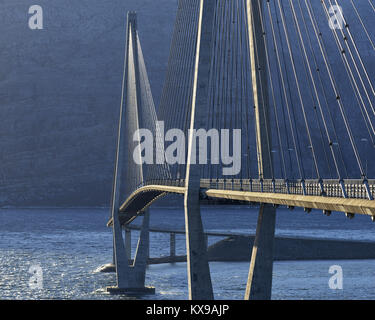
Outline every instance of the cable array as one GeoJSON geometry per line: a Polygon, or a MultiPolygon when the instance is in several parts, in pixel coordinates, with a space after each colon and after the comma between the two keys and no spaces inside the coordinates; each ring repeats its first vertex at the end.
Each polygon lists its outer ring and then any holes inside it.
{"type": "MultiPolygon", "coordinates": [[[[332,179],[340,183],[345,198],[346,192],[343,180],[361,178],[371,199],[367,182],[375,173],[369,162],[375,155],[375,93],[373,81],[375,74],[374,56],[375,52],[374,39],[370,32],[375,16],[364,12],[375,12],[375,6],[371,0],[358,3],[354,1],[326,0],[314,2],[306,0],[252,0],[261,12],[262,48],[255,48],[256,56],[255,66],[251,66],[246,0],[218,0],[216,4],[211,52],[208,103],[202,129],[211,134],[207,139],[208,158],[206,163],[201,165],[201,178],[213,181],[227,179],[249,181],[258,179],[255,114],[252,87],[251,70],[260,66],[261,60],[265,61],[267,79],[260,82],[263,108],[268,114],[267,131],[271,134],[266,138],[270,147],[267,151],[272,159],[272,179],[284,180],[289,193],[289,181],[299,181],[305,193],[304,181],[314,179],[320,183],[321,192],[324,196],[323,180],[332,179]],[[236,176],[224,176],[223,149],[230,152],[227,156],[240,158],[241,170],[236,176]],[[232,140],[235,129],[241,129],[241,153],[236,155],[237,149],[232,140]],[[228,141],[223,141],[222,131],[229,130],[230,134],[228,141]],[[338,23],[333,29],[331,21],[338,23]],[[218,140],[212,130],[219,133],[218,140]],[[260,57],[260,52],[265,52],[265,56],[260,57]]],[[[127,148],[127,195],[141,185],[152,183],[182,185],[185,178],[187,149],[186,138],[179,147],[184,151],[185,160],[178,163],[159,162],[135,167],[131,158],[136,144],[133,140],[134,131],[141,128],[148,128],[154,135],[154,149],[160,151],[180,140],[176,136],[165,142],[160,132],[160,121],[164,122],[164,133],[171,129],[178,129],[187,138],[190,124],[196,53],[200,0],[179,0],[164,86],[159,107],[156,113],[138,33],[129,32],[125,104],[127,108],[126,127],[128,139],[127,148]]],[[[138,154],[139,159],[145,154],[138,154]]]]}

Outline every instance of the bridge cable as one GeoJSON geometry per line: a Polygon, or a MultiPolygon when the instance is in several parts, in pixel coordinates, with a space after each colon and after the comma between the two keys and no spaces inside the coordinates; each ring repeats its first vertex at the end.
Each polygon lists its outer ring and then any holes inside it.
{"type": "Polygon", "coordinates": [[[286,23],[285,18],[284,8],[280,1],[281,0],[277,0],[279,7],[283,26],[287,44],[289,54],[292,67],[293,73],[296,83],[297,90],[300,102],[306,129],[310,145],[314,163],[317,175],[320,177],[319,169],[316,156],[314,145],[312,139],[307,117],[305,106],[302,95],[301,88],[299,82],[295,63],[295,59],[292,50],[290,41],[289,34],[286,23]]]}
{"type": "MultiPolygon", "coordinates": [[[[332,30],[333,35],[336,41],[338,47],[341,52],[342,57],[344,65],[345,66],[353,88],[356,94],[357,100],[360,100],[359,104],[366,114],[373,133],[375,133],[373,125],[367,111],[366,105],[362,97],[361,93],[354,75],[349,63],[347,59],[346,52],[342,46],[339,39],[337,32],[332,30]]],[[[347,41],[347,38],[341,29],[341,33],[355,68],[363,89],[370,105],[371,109],[375,116],[375,110],[370,97],[368,93],[360,72],[350,47],[347,41]]],[[[356,49],[357,55],[360,61],[366,76],[374,94],[375,94],[373,87],[358,51],[355,45],[353,38],[351,37],[355,49],[356,49]]],[[[324,7],[327,18],[329,15],[328,10],[324,2],[324,7]]],[[[349,25],[345,22],[346,27],[349,33],[351,34],[348,27],[349,25]]],[[[373,140],[372,134],[370,133],[371,140],[373,140]]],[[[362,114],[364,112],[361,110],[362,114]]]]}
{"type": "MultiPolygon", "coordinates": [[[[345,22],[345,29],[347,32],[352,43],[355,52],[362,68],[363,72],[364,73],[369,86],[370,86],[373,96],[375,96],[375,90],[364,63],[361,54],[360,54],[357,46],[350,29],[350,25],[347,23],[343,12],[342,11],[342,16],[345,22]]],[[[350,47],[348,43],[348,40],[345,34],[341,28],[340,32],[349,51],[351,56],[352,56],[352,52],[350,47]]],[[[361,81],[363,81],[354,58],[352,58],[357,71],[361,81]]],[[[368,95],[367,90],[365,85],[363,84],[366,95],[368,95]]],[[[329,0],[328,0],[331,6],[334,4],[329,0]]],[[[339,6],[337,0],[335,0],[336,5],[339,6]]],[[[370,97],[369,99],[372,107],[373,108],[370,97]]],[[[325,2],[323,2],[325,7],[326,7],[325,2]]],[[[337,29],[333,30],[337,34],[336,30],[337,29]]],[[[373,109],[373,110],[375,114],[375,110],[373,109]]]]}
{"type": "MultiPolygon", "coordinates": [[[[274,23],[271,10],[270,4],[271,3],[267,2],[268,15],[270,20],[271,25],[273,45],[276,56],[279,74],[282,86],[284,99],[285,99],[285,104],[287,108],[287,112],[292,139],[296,156],[297,164],[299,173],[301,180],[304,176],[304,170],[303,165],[300,160],[299,151],[299,140],[298,135],[295,134],[293,122],[295,125],[295,117],[292,117],[292,113],[288,98],[287,88],[285,82],[288,82],[288,88],[290,88],[289,83],[288,77],[284,78],[284,74],[281,61],[279,49],[283,55],[283,49],[280,50],[278,45],[276,36],[274,23]]],[[[292,101],[289,90],[290,103],[292,104],[292,101]]],[[[279,29],[279,36],[281,40],[281,34],[279,29]]],[[[292,166],[292,162],[290,158],[290,163],[292,166]]],[[[283,64],[286,66],[286,63],[283,64]]],[[[276,13],[276,6],[275,11],[276,13]]]]}
{"type": "MultiPolygon", "coordinates": [[[[298,134],[296,134],[297,126],[297,122],[295,112],[295,105],[294,100],[292,96],[292,90],[289,78],[289,74],[287,68],[287,59],[285,54],[284,45],[284,41],[282,41],[282,33],[280,25],[282,23],[281,18],[281,12],[279,16],[276,4],[276,0],[273,1],[274,9],[277,20],[276,19],[277,25],[278,37],[280,40],[280,48],[281,52],[282,62],[285,68],[285,76],[288,93],[289,101],[287,105],[286,103],[287,108],[290,128],[291,133],[296,137],[292,139],[296,141],[296,145],[295,143],[294,148],[297,164],[300,163],[300,167],[299,171],[301,181],[305,180],[305,172],[304,163],[299,159],[302,159],[301,154],[301,147],[300,138],[298,134]]],[[[283,74],[282,70],[279,66],[280,72],[280,77],[282,73],[283,74]]],[[[291,161],[291,167],[293,164],[291,161]]],[[[271,25],[272,27],[272,20],[271,25]]],[[[282,81],[285,82],[285,80],[282,81]]]]}
{"type": "MultiPolygon", "coordinates": [[[[358,154],[357,148],[347,117],[346,113],[341,100],[341,96],[330,65],[328,62],[329,58],[321,43],[322,33],[320,32],[315,34],[318,35],[318,40],[319,44],[328,73],[334,92],[336,96],[336,100],[339,106],[340,112],[342,116],[345,126],[346,130],[348,134],[351,145],[355,155],[358,166],[360,169],[362,175],[363,173],[363,168],[361,160],[358,154]]],[[[315,15],[314,10],[311,5],[307,0],[305,0],[311,19],[311,12],[315,15]]],[[[314,27],[315,33],[317,28],[314,27]]],[[[314,26],[314,20],[312,20],[313,24],[314,26]]]]}
{"type": "MultiPolygon", "coordinates": [[[[173,105],[175,97],[177,90],[173,90],[176,86],[177,79],[176,74],[177,73],[176,68],[177,61],[176,60],[180,48],[177,44],[181,41],[180,37],[181,17],[182,12],[184,12],[183,7],[183,1],[179,1],[177,11],[176,18],[172,40],[171,44],[167,70],[162,94],[161,98],[158,112],[162,120],[165,121],[165,129],[169,130],[172,126],[171,118],[177,113],[170,113],[173,109],[173,105]]],[[[173,178],[175,177],[173,172],[175,169],[173,165],[172,170],[172,174],[173,178]]]]}
{"type": "MultiPolygon", "coordinates": [[[[213,119],[215,122],[214,126],[217,128],[221,128],[222,102],[222,98],[223,90],[221,87],[221,81],[222,77],[221,75],[223,67],[223,61],[225,53],[223,49],[222,49],[225,31],[225,5],[224,1],[219,1],[217,6],[216,15],[218,27],[216,28],[217,32],[215,39],[216,39],[215,55],[215,74],[213,74],[213,79],[215,79],[215,92],[213,104],[213,108],[215,116],[213,119]]],[[[216,166],[216,178],[218,183],[219,175],[219,166],[216,166]]]]}
{"type": "Polygon", "coordinates": [[[245,39],[243,39],[242,47],[245,53],[245,58],[242,62],[246,64],[242,69],[243,87],[244,96],[245,100],[245,117],[246,139],[245,143],[246,149],[246,156],[247,178],[249,179],[250,187],[250,192],[251,190],[252,170],[251,165],[250,130],[250,100],[248,87],[250,86],[249,81],[250,66],[249,57],[250,55],[249,42],[245,40],[247,36],[246,33],[247,28],[245,26],[247,20],[246,12],[244,7],[242,18],[243,23],[245,31],[242,32],[245,34],[245,39]]]}
{"type": "MultiPolygon", "coordinates": [[[[371,38],[367,29],[359,12],[356,6],[353,1],[354,0],[350,0],[350,1],[355,12],[361,24],[368,39],[371,44],[374,51],[375,51],[375,46],[373,40],[371,38]]],[[[375,7],[374,10],[375,12],[375,7]]]]}
{"type": "MultiPolygon", "coordinates": [[[[266,102],[266,88],[263,87],[263,81],[259,81],[260,87],[261,97],[262,95],[263,115],[264,119],[267,119],[267,113],[266,106],[265,106],[268,101],[266,102]]],[[[271,152],[272,145],[271,144],[271,139],[270,135],[271,129],[269,126],[269,124],[267,120],[265,123],[266,128],[265,133],[266,131],[266,140],[268,147],[266,151],[268,154],[269,159],[272,159],[271,152]]],[[[252,68],[256,68],[258,72],[259,75],[261,71],[260,68],[260,56],[259,49],[257,45],[257,41],[254,42],[255,52],[255,66],[251,66],[252,68]]],[[[270,167],[271,171],[271,175],[272,181],[274,178],[274,170],[272,161],[271,160],[270,167]]],[[[259,11],[261,14],[261,20],[263,11],[259,7],[259,11]]],[[[252,29],[254,33],[256,31],[254,24],[252,29]]],[[[253,37],[255,38],[260,35],[254,34],[253,37]]],[[[256,97],[253,97],[253,102],[255,98],[256,97]]],[[[259,179],[263,178],[264,177],[259,177],[259,179]]],[[[248,19],[246,23],[249,23],[248,19]]],[[[256,124],[254,128],[257,128],[256,124]]],[[[254,18],[252,22],[254,23],[254,18]]],[[[248,39],[248,35],[247,33],[247,37],[248,39]]],[[[254,116],[254,120],[255,122],[255,118],[254,116]]]]}
{"type": "Polygon", "coordinates": [[[374,12],[375,12],[375,5],[370,1],[372,0],[368,0],[368,1],[374,12]]]}
{"type": "MultiPolygon", "coordinates": [[[[346,129],[350,140],[355,157],[357,161],[358,166],[361,173],[361,176],[365,178],[365,174],[362,163],[354,137],[348,120],[344,105],[341,100],[341,97],[338,93],[337,99],[346,129]]],[[[346,56],[345,51],[341,45],[338,38],[336,31],[332,30],[333,35],[339,50],[341,52],[341,56],[344,60],[344,66],[348,67],[349,74],[351,79],[352,79],[354,84],[356,84],[355,78],[353,74],[346,56]]],[[[329,17],[328,8],[323,0],[322,5],[325,11],[327,18],[329,17]]],[[[357,86],[355,87],[359,90],[357,86]]]]}
{"type": "MultiPolygon", "coordinates": [[[[319,80],[321,91],[322,89],[325,104],[327,108],[327,110],[332,126],[335,139],[338,141],[338,137],[336,128],[329,105],[326,89],[322,79],[321,72],[312,44],[312,40],[310,34],[304,14],[304,10],[302,9],[301,0],[298,0],[298,3],[303,23],[306,33],[310,50],[312,54],[314,65],[319,80]]],[[[340,170],[338,165],[338,161],[336,158],[335,150],[333,146],[332,139],[328,127],[327,121],[324,114],[321,102],[320,103],[319,95],[317,91],[317,87],[313,79],[314,89],[316,92],[319,110],[323,123],[326,134],[329,144],[329,148],[331,152],[338,179],[341,180],[341,175],[340,170]]],[[[341,147],[339,144],[339,151],[342,159],[341,147]]],[[[346,167],[344,162],[344,167],[346,172],[346,167]]]]}
{"type": "MultiPolygon", "coordinates": [[[[195,62],[195,56],[197,48],[197,35],[198,29],[199,7],[199,1],[195,1],[194,3],[190,2],[189,5],[190,9],[190,18],[189,18],[192,22],[189,26],[188,37],[183,40],[189,47],[188,49],[185,48],[188,54],[186,60],[188,65],[187,82],[185,85],[188,89],[184,94],[182,98],[185,103],[185,108],[184,112],[181,112],[180,123],[181,128],[187,138],[188,134],[190,127],[192,97],[191,93],[193,89],[194,74],[195,62]]],[[[187,157],[185,163],[186,164],[177,166],[179,176],[185,176],[186,170],[187,157]]],[[[185,144],[186,157],[188,153],[188,146],[189,145],[185,144]]]]}
{"type": "MultiPolygon", "coordinates": [[[[332,88],[337,98],[336,86],[335,82],[331,78],[332,71],[330,68],[330,64],[328,56],[326,52],[324,40],[323,40],[321,31],[319,29],[314,13],[310,4],[307,0],[304,0],[307,10],[309,17],[311,21],[315,36],[319,45],[320,50],[331,82],[332,88]]],[[[337,132],[336,126],[329,105],[327,93],[325,85],[323,83],[322,78],[320,72],[320,68],[318,68],[319,72],[318,73],[327,109],[334,133],[334,136],[337,142],[338,149],[342,165],[345,171],[345,176],[348,177],[347,167],[345,163],[343,153],[337,132]]],[[[334,156],[335,165],[338,171],[338,179],[342,181],[342,175],[338,168],[338,164],[334,156]]],[[[331,138],[330,147],[334,153],[334,144],[331,138]]],[[[316,61],[315,54],[314,56],[316,61]]]]}
{"type": "MultiPolygon", "coordinates": [[[[307,79],[309,76],[311,81],[306,81],[308,82],[311,101],[313,101],[313,110],[320,134],[321,142],[323,147],[325,159],[326,159],[327,167],[331,173],[331,170],[324,142],[322,129],[320,125],[320,121],[319,121],[317,108],[315,104],[314,95],[320,110],[321,106],[319,95],[313,74],[306,48],[302,34],[299,21],[297,15],[293,1],[289,0],[289,3],[293,14],[293,18],[295,29],[298,35],[298,40],[300,51],[301,56],[304,57],[303,62],[304,67],[307,79]]],[[[321,180],[321,177],[318,170],[317,171],[318,179],[321,180]]],[[[329,137],[328,142],[329,144],[329,137]]]]}
{"type": "MultiPolygon", "coordinates": [[[[270,60],[269,53],[268,45],[266,37],[266,28],[264,20],[264,19],[263,15],[261,18],[261,22],[263,33],[263,40],[265,48],[266,58],[266,65],[268,73],[268,76],[270,80],[269,84],[271,89],[271,93],[274,110],[274,113],[277,131],[278,150],[279,150],[281,161],[281,173],[285,181],[286,179],[286,165],[285,160],[282,140],[281,136],[280,123],[277,110],[277,105],[275,96],[273,76],[272,76],[270,60]]],[[[259,11],[261,5],[259,1],[258,2],[259,11]]]]}

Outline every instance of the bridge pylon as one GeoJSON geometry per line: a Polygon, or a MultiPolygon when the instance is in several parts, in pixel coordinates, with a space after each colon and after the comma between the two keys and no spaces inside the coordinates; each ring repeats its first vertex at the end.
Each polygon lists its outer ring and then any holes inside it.
{"type": "Polygon", "coordinates": [[[184,200],[186,238],[187,258],[187,265],[189,289],[189,299],[194,300],[214,300],[213,292],[207,252],[207,248],[201,216],[200,203],[200,183],[201,165],[192,163],[193,153],[193,129],[204,128],[204,121],[208,103],[208,96],[210,69],[210,62],[212,57],[213,31],[215,12],[217,0],[201,0],[200,5],[197,42],[195,67],[194,74],[194,82],[192,95],[191,118],[188,145],[188,153],[185,184],[186,189],[184,200]]]}
{"type": "MultiPolygon", "coordinates": [[[[266,50],[264,41],[264,32],[262,24],[262,9],[263,1],[255,0],[247,0],[246,10],[250,53],[252,84],[256,123],[256,139],[259,179],[274,179],[273,174],[271,146],[271,138],[269,114],[269,103],[267,79],[266,50]]],[[[245,296],[245,300],[271,300],[272,286],[273,258],[273,247],[275,230],[276,210],[275,206],[268,204],[260,204],[260,208],[257,225],[256,235],[253,246],[248,279],[245,296]]]]}
{"type": "MultiPolygon", "coordinates": [[[[137,250],[133,265],[129,265],[129,251],[131,254],[130,242],[124,243],[122,225],[119,216],[120,208],[121,182],[123,170],[124,160],[131,161],[124,153],[128,151],[124,146],[128,138],[127,133],[130,129],[126,127],[127,115],[132,114],[136,123],[134,125],[139,128],[138,108],[141,106],[140,87],[140,79],[138,53],[137,28],[137,18],[135,12],[128,12],[127,17],[126,44],[125,51],[122,98],[120,110],[115,166],[111,212],[112,219],[113,237],[114,263],[116,271],[116,278],[117,282],[115,287],[108,287],[106,291],[110,293],[129,294],[134,295],[151,294],[155,292],[155,288],[145,287],[145,278],[149,248],[149,237],[148,233],[149,223],[149,210],[145,212],[137,250]],[[127,92],[129,85],[129,79],[132,83],[136,92],[127,92]]],[[[137,167],[139,177],[143,177],[143,169],[141,165],[137,167]]]]}

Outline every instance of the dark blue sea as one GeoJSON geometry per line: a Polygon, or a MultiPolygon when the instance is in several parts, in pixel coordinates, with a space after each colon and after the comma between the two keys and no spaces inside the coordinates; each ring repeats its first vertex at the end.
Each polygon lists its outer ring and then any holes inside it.
{"type": "MultiPolygon", "coordinates": [[[[115,273],[97,273],[97,267],[112,261],[112,236],[111,229],[107,228],[108,209],[1,209],[0,214],[0,299],[128,299],[124,296],[112,296],[105,293],[104,287],[115,284],[115,273]],[[41,271],[42,280],[37,287],[30,286],[31,271],[36,265],[41,271]]],[[[375,260],[341,260],[339,261],[286,261],[274,263],[273,286],[272,299],[375,299],[375,260]],[[334,265],[341,266],[343,273],[343,289],[334,290],[329,287],[330,274],[328,269],[334,265]]],[[[348,220],[342,213],[333,213],[329,218],[318,212],[307,214],[300,210],[278,209],[277,235],[338,239],[368,240],[375,241],[375,225],[369,217],[357,216],[352,220],[348,220]]],[[[257,216],[256,209],[233,207],[208,207],[202,211],[205,229],[209,231],[255,234],[257,216]]],[[[148,266],[146,284],[156,288],[156,295],[144,299],[188,299],[186,263],[156,265],[148,266]]],[[[243,299],[249,267],[249,263],[241,262],[231,263],[216,262],[210,263],[215,299],[243,299]]],[[[184,225],[183,209],[157,208],[151,211],[151,226],[169,229],[183,229],[184,225]]],[[[153,234],[151,236],[151,258],[167,255],[169,251],[169,234],[153,234]]],[[[185,254],[185,239],[181,234],[177,239],[177,254],[185,254]]],[[[132,231],[132,243],[135,249],[138,232],[132,231]]],[[[209,244],[220,239],[209,238],[209,244]]]]}

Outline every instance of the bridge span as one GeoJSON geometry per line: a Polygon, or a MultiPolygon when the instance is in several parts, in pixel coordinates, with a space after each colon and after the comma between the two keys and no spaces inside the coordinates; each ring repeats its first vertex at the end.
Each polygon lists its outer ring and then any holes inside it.
{"type": "MultiPolygon", "coordinates": [[[[116,286],[109,288],[108,292],[154,292],[145,286],[148,244],[149,207],[159,199],[169,194],[181,194],[184,199],[189,299],[209,300],[214,298],[200,206],[218,199],[259,204],[257,229],[252,250],[245,299],[271,299],[272,288],[273,252],[277,207],[304,208],[306,212],[321,210],[327,217],[334,211],[343,212],[350,219],[357,214],[367,215],[375,221],[375,166],[371,163],[375,156],[375,76],[375,51],[368,50],[369,43],[375,47],[360,10],[354,1],[332,0],[313,1],[301,0],[179,0],[177,14],[163,92],[159,106],[155,108],[138,31],[136,12],[129,12],[127,18],[123,76],[110,217],[108,224],[113,230],[114,264],[116,268],[116,286]],[[131,265],[126,253],[127,245],[123,238],[123,229],[139,215],[144,215],[136,257],[131,265]],[[334,10],[334,21],[342,21],[342,28],[332,26],[332,6],[345,9],[334,10]]],[[[375,22],[375,12],[370,1],[361,4],[375,22]]]]}
{"type": "MultiPolygon", "coordinates": [[[[296,207],[304,208],[308,213],[313,209],[322,210],[325,215],[329,215],[333,212],[344,212],[349,218],[353,218],[355,214],[369,215],[374,222],[375,220],[375,202],[368,199],[366,188],[362,181],[358,180],[349,180],[344,182],[344,187],[347,193],[345,198],[342,190],[342,186],[334,180],[327,180],[323,181],[309,180],[305,181],[305,187],[306,193],[304,194],[303,184],[298,181],[273,181],[266,180],[262,181],[256,180],[228,180],[222,179],[213,181],[201,179],[200,200],[225,199],[250,203],[265,204],[271,204],[277,206],[285,206],[292,209],[296,207]]],[[[125,226],[133,222],[136,217],[141,214],[157,200],[169,194],[177,194],[184,195],[186,190],[184,186],[185,182],[180,180],[174,181],[159,181],[168,185],[151,184],[154,182],[159,183],[155,180],[150,184],[139,188],[121,205],[120,210],[119,217],[121,225],[125,226]]],[[[374,195],[375,189],[375,181],[370,180],[369,183],[370,192],[374,195]]],[[[112,226],[112,217],[106,226],[112,226]]]]}

